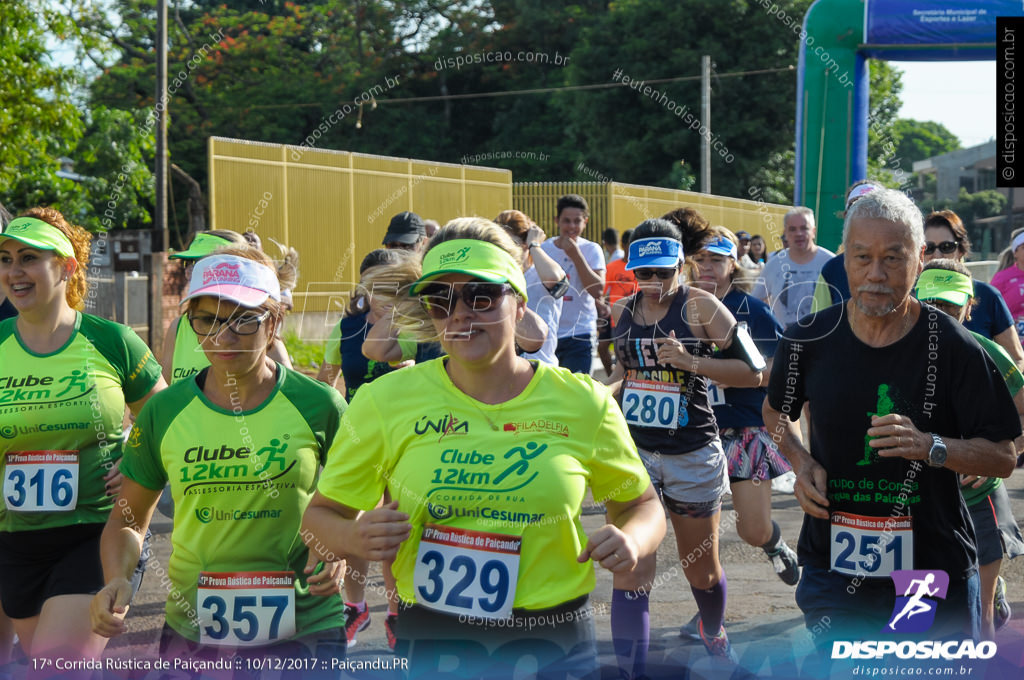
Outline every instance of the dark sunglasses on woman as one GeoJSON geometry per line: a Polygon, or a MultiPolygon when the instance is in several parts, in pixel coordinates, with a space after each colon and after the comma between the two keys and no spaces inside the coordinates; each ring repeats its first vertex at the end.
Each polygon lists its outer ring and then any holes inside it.
{"type": "Polygon", "coordinates": [[[925,254],[932,254],[937,248],[941,254],[951,254],[958,249],[958,241],[944,241],[938,244],[930,242],[927,242],[924,250],[925,254]]]}
{"type": "Polygon", "coordinates": [[[463,284],[439,283],[429,285],[423,288],[419,295],[422,304],[430,317],[437,319],[447,318],[453,311],[459,297],[471,309],[476,312],[493,311],[500,303],[505,294],[514,292],[512,286],[506,283],[468,282],[463,284]]]}
{"type": "Polygon", "coordinates": [[[639,268],[632,271],[637,280],[649,280],[656,277],[661,280],[669,280],[676,276],[677,272],[675,268],[639,268]]]}

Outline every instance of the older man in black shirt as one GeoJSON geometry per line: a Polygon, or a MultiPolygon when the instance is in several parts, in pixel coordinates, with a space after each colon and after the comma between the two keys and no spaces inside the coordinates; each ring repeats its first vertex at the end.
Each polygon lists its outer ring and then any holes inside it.
{"type": "MultiPolygon", "coordinates": [[[[957,473],[1004,477],[1013,472],[1015,457],[1012,441],[1021,431],[1013,403],[998,370],[980,346],[958,323],[909,294],[922,267],[923,234],[921,213],[907,197],[897,191],[877,190],[860,199],[846,215],[843,238],[852,299],[791,325],[778,347],[763,412],[766,426],[798,475],[794,493],[806,513],[797,551],[805,572],[795,595],[808,627],[827,648],[830,640],[879,640],[895,613],[896,596],[912,595],[895,589],[901,570],[926,570],[948,574],[948,592],[927,604],[936,617],[920,639],[977,638],[980,610],[974,530],[959,489],[957,473]],[[810,404],[810,447],[805,449],[795,423],[805,402],[810,404]]],[[[887,633],[899,634],[910,617],[887,633]]]]}

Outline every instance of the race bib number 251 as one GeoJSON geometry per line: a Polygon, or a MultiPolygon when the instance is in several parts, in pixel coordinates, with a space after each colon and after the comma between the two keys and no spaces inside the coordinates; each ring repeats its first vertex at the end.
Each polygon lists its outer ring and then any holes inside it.
{"type": "Polygon", "coordinates": [[[913,569],[913,537],[911,517],[870,517],[835,511],[831,516],[831,570],[848,575],[860,577],[888,577],[892,571],[913,569]]]}

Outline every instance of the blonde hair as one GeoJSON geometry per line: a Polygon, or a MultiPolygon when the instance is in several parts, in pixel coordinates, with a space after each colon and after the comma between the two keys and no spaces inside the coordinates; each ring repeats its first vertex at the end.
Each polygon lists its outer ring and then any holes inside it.
{"type": "MultiPolygon", "coordinates": [[[[60,230],[71,242],[74,252],[74,258],[78,264],[76,270],[67,281],[65,296],[68,305],[72,308],[80,311],[84,309],[84,303],[88,286],[85,273],[89,260],[92,235],[82,227],[69,223],[59,210],[48,207],[37,207],[25,211],[22,216],[35,218],[43,221],[60,230]]],[[[55,257],[62,265],[68,259],[55,253],[55,257]]]]}
{"type": "MultiPolygon", "coordinates": [[[[752,290],[755,279],[754,273],[741,267],[737,259],[733,259],[733,269],[730,275],[731,287],[748,293],[752,290]]],[[[713,238],[724,237],[738,247],[738,239],[732,231],[723,226],[711,226],[709,232],[713,238]]],[[[698,278],[695,265],[691,256],[687,256],[684,266],[684,272],[688,282],[693,282],[698,278]]]]}
{"type": "Polygon", "coordinates": [[[280,243],[273,239],[268,237],[268,240],[278,248],[280,254],[280,258],[274,258],[274,267],[277,273],[282,291],[293,291],[296,285],[299,277],[299,255],[296,249],[280,243]]]}
{"type": "Polygon", "coordinates": [[[397,263],[377,266],[367,270],[362,277],[362,285],[373,292],[374,297],[393,307],[394,313],[393,323],[404,336],[419,342],[431,342],[439,340],[432,321],[418,298],[409,295],[412,284],[422,276],[422,263],[424,255],[433,248],[447,241],[464,239],[485,241],[501,248],[517,263],[521,260],[522,252],[513,239],[503,228],[487,219],[476,217],[465,217],[451,220],[431,238],[422,252],[416,252],[414,257],[404,258],[397,263]]]}
{"type": "MultiPolygon", "coordinates": [[[[1012,247],[1008,247],[1000,253],[998,267],[997,271],[1001,271],[1014,265],[1015,259],[1012,247]]],[[[1013,230],[1010,236],[1011,245],[1014,238],[1016,238],[1019,234],[1024,233],[1024,228],[1019,228],[1014,230],[1013,230]]]]}

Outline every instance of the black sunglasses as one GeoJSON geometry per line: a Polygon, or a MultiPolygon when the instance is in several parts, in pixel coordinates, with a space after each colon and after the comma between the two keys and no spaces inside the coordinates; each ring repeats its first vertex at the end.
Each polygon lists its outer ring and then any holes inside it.
{"type": "Polygon", "coordinates": [[[924,250],[925,254],[932,254],[937,249],[943,254],[950,254],[954,252],[958,249],[959,241],[944,241],[938,244],[927,242],[924,250]]]}
{"type": "Polygon", "coordinates": [[[633,271],[637,280],[649,280],[655,277],[661,280],[669,280],[676,276],[677,273],[675,268],[639,268],[633,271]]]}
{"type": "Polygon", "coordinates": [[[459,285],[457,290],[455,284],[434,284],[424,287],[419,294],[421,302],[430,317],[437,319],[444,319],[451,315],[459,298],[472,310],[476,312],[482,312],[491,311],[497,307],[505,295],[514,291],[511,285],[506,283],[468,282],[459,285]]]}

